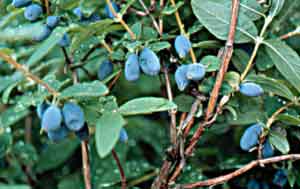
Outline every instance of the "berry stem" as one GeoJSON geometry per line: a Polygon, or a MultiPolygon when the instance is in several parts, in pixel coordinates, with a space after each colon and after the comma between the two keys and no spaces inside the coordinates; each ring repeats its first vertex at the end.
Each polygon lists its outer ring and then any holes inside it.
{"type": "Polygon", "coordinates": [[[162,34],[162,33],[159,26],[157,22],[151,13],[150,13],[143,0],[139,0],[139,2],[145,11],[147,15],[149,15],[152,21],[153,25],[157,31],[158,31],[161,36],[162,34]]]}
{"type": "Polygon", "coordinates": [[[292,37],[299,35],[300,35],[300,25],[296,30],[288,33],[281,36],[280,39],[284,40],[289,38],[292,37]]]}
{"type": "Polygon", "coordinates": [[[125,173],[119,158],[115,150],[113,148],[112,153],[113,157],[115,160],[119,170],[121,179],[122,187],[122,189],[126,189],[127,187],[127,183],[125,173]]]}
{"type": "Polygon", "coordinates": [[[46,9],[47,15],[48,15],[52,14],[50,13],[49,2],[48,0],[44,0],[44,2],[46,9]]]}
{"type": "Polygon", "coordinates": [[[45,87],[45,89],[55,97],[59,95],[59,92],[58,92],[50,86],[45,82],[25,68],[21,64],[17,63],[14,59],[5,53],[0,51],[0,58],[2,58],[7,63],[11,65],[17,70],[23,73],[25,77],[26,77],[34,81],[38,84],[44,87],[45,87]]]}
{"type": "Polygon", "coordinates": [[[106,2],[110,10],[116,19],[125,29],[129,34],[132,40],[135,40],[136,38],[136,36],[126,23],[122,18],[115,10],[112,5],[111,0],[106,0],[106,2]]]}
{"type": "MultiPolygon", "coordinates": [[[[178,10],[176,10],[175,14],[176,20],[180,30],[180,32],[186,36],[187,36],[187,34],[185,30],[184,24],[183,24],[180,16],[178,10]]],[[[190,55],[193,63],[196,63],[197,61],[193,48],[191,47],[190,51],[190,55]]],[[[177,7],[176,6],[175,0],[170,0],[171,3],[173,7],[177,7]]]]}

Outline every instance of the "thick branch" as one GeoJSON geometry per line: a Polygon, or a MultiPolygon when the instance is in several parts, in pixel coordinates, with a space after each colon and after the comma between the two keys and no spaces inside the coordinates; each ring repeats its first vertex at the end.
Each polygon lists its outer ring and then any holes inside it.
{"type": "Polygon", "coordinates": [[[224,183],[239,176],[248,171],[256,167],[261,164],[269,164],[278,162],[282,161],[291,160],[300,160],[300,154],[289,154],[291,155],[286,155],[278,156],[270,158],[260,160],[256,160],[251,162],[247,164],[241,168],[231,173],[221,176],[203,181],[195,182],[197,183],[184,184],[182,188],[189,189],[201,187],[208,186],[212,186],[224,183]]]}

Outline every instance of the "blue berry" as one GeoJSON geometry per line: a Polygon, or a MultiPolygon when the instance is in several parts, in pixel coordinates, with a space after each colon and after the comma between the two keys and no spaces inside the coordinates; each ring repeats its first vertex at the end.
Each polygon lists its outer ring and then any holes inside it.
{"type": "Polygon", "coordinates": [[[279,169],[281,170],[278,170],[274,176],[272,183],[273,181],[273,185],[274,184],[278,186],[283,187],[287,182],[287,174],[285,170],[279,169]]]}
{"type": "Polygon", "coordinates": [[[175,73],[175,79],[177,86],[180,91],[183,91],[188,85],[190,81],[188,80],[187,75],[188,66],[186,65],[182,65],[178,67],[175,73]]]}
{"type": "Polygon", "coordinates": [[[158,75],[160,71],[161,66],[160,65],[160,61],[158,57],[152,50],[148,48],[144,48],[141,53],[139,57],[139,61],[142,71],[146,74],[152,76],[158,75]]]}
{"type": "Polygon", "coordinates": [[[56,16],[48,16],[46,21],[46,25],[50,28],[52,29],[56,27],[58,24],[60,20],[60,17],[56,16]]]}
{"type": "Polygon", "coordinates": [[[42,119],[42,128],[46,131],[53,131],[58,129],[62,126],[61,125],[63,118],[61,112],[61,110],[55,105],[51,105],[44,113],[42,119]]]}
{"type": "Polygon", "coordinates": [[[62,140],[67,137],[67,136],[69,132],[69,131],[64,125],[62,126],[58,129],[53,131],[48,131],[47,134],[49,139],[54,142],[58,142],[62,140]]]}
{"type": "Polygon", "coordinates": [[[108,60],[106,60],[102,62],[98,70],[98,77],[100,81],[102,81],[106,78],[113,73],[113,64],[108,60]]]}
{"type": "Polygon", "coordinates": [[[39,118],[42,119],[43,115],[46,110],[50,105],[44,102],[40,104],[37,106],[37,107],[36,111],[39,118]]]}
{"type": "Polygon", "coordinates": [[[30,0],[13,0],[12,3],[12,5],[16,8],[21,8],[29,5],[33,2],[30,0]]]}
{"type": "Polygon", "coordinates": [[[75,7],[77,8],[73,9],[73,12],[80,20],[84,18],[84,16],[80,8],[81,7],[75,7]]]}
{"type": "Polygon", "coordinates": [[[82,141],[88,140],[89,136],[89,130],[87,124],[85,123],[83,127],[78,131],[75,131],[75,135],[82,141]]]}
{"type": "Polygon", "coordinates": [[[242,136],[240,140],[240,146],[244,151],[248,151],[253,147],[259,143],[259,138],[261,134],[263,129],[261,125],[259,124],[254,124],[246,129],[242,136]]]}
{"type": "Polygon", "coordinates": [[[99,14],[95,13],[93,13],[87,20],[91,22],[95,22],[101,20],[101,16],[100,18],[99,14]]]}
{"type": "Polygon", "coordinates": [[[264,92],[260,85],[256,84],[257,83],[248,82],[246,83],[244,83],[240,84],[240,88],[239,90],[243,95],[253,97],[261,96],[263,93],[264,92]]]}
{"type": "Polygon", "coordinates": [[[27,20],[31,21],[35,21],[36,20],[42,15],[43,11],[42,7],[40,5],[36,4],[31,4],[33,5],[28,5],[30,6],[26,7],[24,14],[24,16],[27,20]]]}
{"type": "Polygon", "coordinates": [[[68,34],[66,33],[65,33],[60,41],[58,42],[59,46],[64,47],[66,47],[70,45],[70,39],[68,34]]]}
{"type": "MultiPolygon", "coordinates": [[[[110,10],[109,5],[106,5],[105,9],[105,13],[107,16],[108,17],[112,19],[114,18],[114,16],[112,12],[110,10]]],[[[112,6],[117,13],[120,11],[118,5],[116,3],[112,2],[111,1],[112,6]]]]}
{"type": "Polygon", "coordinates": [[[178,54],[180,58],[182,58],[186,57],[186,56],[189,52],[192,46],[190,40],[183,35],[180,35],[176,37],[175,42],[175,47],[176,51],[178,54]]]}
{"type": "Polygon", "coordinates": [[[120,141],[126,143],[128,140],[128,136],[127,132],[125,128],[122,128],[120,132],[119,139],[120,141]]]}
{"type": "Polygon", "coordinates": [[[260,185],[255,179],[251,179],[248,183],[247,185],[247,189],[260,189],[260,185]]]}
{"type": "Polygon", "coordinates": [[[80,106],[77,105],[73,103],[65,103],[62,112],[64,118],[64,122],[67,128],[73,131],[79,131],[84,125],[85,121],[84,114],[80,106]]]}
{"type": "Polygon", "coordinates": [[[140,75],[140,69],[138,60],[138,56],[135,54],[130,54],[128,57],[128,58],[125,64],[125,68],[124,71],[126,80],[131,81],[135,81],[139,79],[140,75]]]}
{"type": "Polygon", "coordinates": [[[205,69],[204,65],[203,65],[199,63],[194,63],[196,64],[189,64],[188,66],[187,73],[186,75],[189,80],[198,81],[200,80],[204,77],[205,73],[205,69]]]}
{"type": "Polygon", "coordinates": [[[38,41],[42,41],[49,37],[51,33],[52,32],[50,28],[46,26],[45,25],[42,29],[41,33],[40,33],[36,36],[34,36],[33,40],[38,41]]]}
{"type": "Polygon", "coordinates": [[[273,148],[268,139],[267,139],[263,145],[262,153],[262,157],[264,158],[268,158],[273,156],[274,155],[274,151],[273,148]]]}

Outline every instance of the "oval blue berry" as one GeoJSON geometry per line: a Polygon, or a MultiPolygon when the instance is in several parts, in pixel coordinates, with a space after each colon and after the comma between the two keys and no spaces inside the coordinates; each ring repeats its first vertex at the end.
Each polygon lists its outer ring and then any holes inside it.
{"type": "Polygon", "coordinates": [[[126,143],[128,140],[128,136],[127,132],[125,128],[122,128],[120,131],[119,140],[122,142],[126,143]]]}
{"type": "Polygon", "coordinates": [[[160,65],[160,61],[158,57],[152,50],[148,48],[144,48],[141,53],[139,57],[139,61],[142,71],[146,74],[152,76],[158,75],[160,71],[161,66],[160,65]]]}
{"type": "Polygon", "coordinates": [[[66,33],[65,33],[62,38],[58,43],[59,46],[62,47],[66,47],[70,45],[70,39],[68,34],[66,33]]]}
{"type": "Polygon", "coordinates": [[[101,20],[101,18],[99,14],[95,13],[93,13],[87,20],[91,22],[95,22],[101,20]]]}
{"type": "Polygon", "coordinates": [[[274,183],[272,184],[282,187],[285,185],[286,185],[287,181],[287,174],[285,170],[279,169],[281,170],[278,170],[275,174],[272,182],[274,183]]]}
{"type": "Polygon", "coordinates": [[[50,28],[52,29],[56,27],[58,24],[60,20],[60,17],[56,16],[48,16],[46,21],[46,25],[50,28]]]}
{"type": "Polygon", "coordinates": [[[80,8],[81,7],[75,7],[77,8],[73,9],[73,12],[80,20],[84,18],[84,16],[80,8]]]}
{"type": "Polygon", "coordinates": [[[247,187],[247,189],[260,189],[260,185],[259,182],[255,181],[257,180],[252,179],[248,182],[247,187]]]}
{"type": "Polygon", "coordinates": [[[42,29],[42,31],[35,36],[34,36],[33,40],[36,41],[42,41],[49,37],[51,33],[52,32],[50,28],[46,26],[45,25],[42,29]]]}
{"type": "Polygon", "coordinates": [[[135,81],[139,79],[140,75],[140,69],[138,60],[138,56],[135,54],[130,54],[128,57],[127,62],[126,60],[124,72],[126,80],[131,81],[135,81]]]}
{"type": "Polygon", "coordinates": [[[48,131],[47,134],[49,139],[54,142],[58,142],[66,138],[69,132],[70,132],[64,125],[62,126],[57,130],[52,131],[48,131]]]}
{"type": "Polygon", "coordinates": [[[205,69],[204,65],[203,65],[199,63],[194,63],[196,64],[189,64],[188,66],[187,73],[187,77],[189,80],[198,81],[202,79],[205,75],[205,69]]]}
{"type": "Polygon", "coordinates": [[[113,64],[108,60],[106,60],[102,62],[98,70],[98,77],[100,81],[102,81],[106,78],[113,73],[113,64]]]}
{"type": "Polygon", "coordinates": [[[186,57],[190,50],[192,46],[190,40],[186,37],[184,35],[180,35],[176,37],[174,45],[177,53],[178,54],[180,58],[182,58],[186,57]]]}
{"type": "Polygon", "coordinates": [[[43,115],[42,120],[42,128],[46,131],[53,131],[58,129],[62,126],[61,125],[63,118],[61,112],[61,110],[56,105],[52,105],[48,108],[47,108],[43,115]]]}
{"type": "Polygon", "coordinates": [[[77,105],[73,103],[65,103],[62,110],[64,121],[64,122],[67,128],[73,131],[78,131],[82,128],[83,128],[85,121],[84,114],[80,106],[77,105]]]}
{"type": "MultiPolygon", "coordinates": [[[[108,17],[112,19],[115,17],[111,11],[108,4],[107,6],[106,4],[105,9],[105,13],[107,16],[108,17]]],[[[119,8],[117,4],[113,2],[111,2],[112,6],[117,13],[119,12],[119,8]]]]}
{"type": "Polygon", "coordinates": [[[260,135],[261,135],[263,129],[261,125],[259,124],[254,124],[246,129],[243,134],[240,140],[240,146],[244,151],[248,151],[256,145],[258,144],[260,135]]]}
{"type": "Polygon", "coordinates": [[[262,152],[262,157],[264,158],[268,158],[273,156],[274,154],[274,150],[268,139],[267,139],[263,145],[262,152]]]}
{"type": "Polygon", "coordinates": [[[37,107],[36,111],[39,118],[42,119],[44,113],[50,105],[44,102],[40,104],[37,106],[37,107]]]}
{"type": "Polygon", "coordinates": [[[247,83],[243,83],[240,85],[240,89],[239,90],[243,95],[253,97],[261,96],[263,93],[264,92],[260,85],[256,84],[257,83],[248,82],[247,83]]]}
{"type": "Polygon", "coordinates": [[[182,65],[178,67],[175,73],[175,79],[177,86],[180,91],[183,91],[188,85],[190,81],[188,80],[187,75],[188,66],[186,65],[182,65]]]}
{"type": "Polygon", "coordinates": [[[13,0],[12,2],[12,6],[14,6],[16,8],[21,8],[29,5],[33,2],[30,0],[13,0]]]}
{"type": "Polygon", "coordinates": [[[33,5],[29,5],[28,8],[27,6],[24,12],[24,16],[27,20],[31,21],[35,21],[36,20],[42,15],[43,11],[42,7],[40,5],[36,4],[31,4],[33,5]]]}

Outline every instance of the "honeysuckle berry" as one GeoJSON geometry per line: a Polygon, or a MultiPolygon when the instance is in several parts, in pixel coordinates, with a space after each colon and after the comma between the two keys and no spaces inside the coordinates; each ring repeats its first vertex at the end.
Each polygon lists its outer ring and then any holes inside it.
{"type": "Polygon", "coordinates": [[[257,123],[257,124],[252,125],[245,130],[240,140],[240,145],[241,149],[245,151],[249,151],[252,148],[259,143],[259,138],[263,130],[263,126],[262,128],[261,124],[257,123]]]}
{"type": "Polygon", "coordinates": [[[264,92],[264,91],[261,86],[255,83],[251,82],[248,82],[240,84],[239,89],[239,90],[242,94],[246,96],[253,97],[261,96],[264,92]]]}
{"type": "Polygon", "coordinates": [[[48,132],[49,131],[53,131],[58,129],[62,126],[61,125],[63,119],[62,114],[60,108],[55,105],[51,105],[51,106],[47,108],[42,117],[42,129],[48,132]]]}
{"type": "Polygon", "coordinates": [[[264,158],[268,158],[273,156],[274,154],[274,150],[271,144],[268,139],[264,142],[262,150],[262,157],[264,158]]]}
{"type": "Polygon", "coordinates": [[[73,131],[78,131],[82,128],[83,128],[85,121],[83,110],[82,111],[81,107],[76,104],[72,103],[65,103],[63,107],[62,112],[64,120],[64,122],[67,128],[73,131]]]}
{"type": "Polygon", "coordinates": [[[175,79],[177,86],[180,91],[183,91],[188,85],[190,81],[188,80],[187,75],[188,65],[182,65],[178,67],[175,73],[175,79]]]}
{"type": "Polygon", "coordinates": [[[146,47],[147,48],[144,48],[140,54],[139,59],[140,66],[143,72],[148,75],[153,76],[158,75],[160,71],[161,66],[160,65],[160,61],[157,55],[150,49],[146,47]]]}
{"type": "Polygon", "coordinates": [[[196,64],[189,64],[187,70],[186,76],[189,80],[198,81],[202,79],[205,75],[205,66],[199,63],[194,63],[196,64]]]}
{"type": "Polygon", "coordinates": [[[37,107],[36,111],[39,118],[42,119],[43,115],[46,110],[50,105],[44,102],[40,104],[37,106],[37,107]]]}
{"type": "Polygon", "coordinates": [[[272,183],[277,186],[282,187],[286,185],[287,181],[287,174],[285,170],[280,169],[280,170],[277,171],[274,176],[272,183]]]}
{"type": "Polygon", "coordinates": [[[249,182],[247,184],[247,189],[260,189],[260,185],[259,182],[254,179],[253,179],[249,180],[249,182]]]}
{"type": "Polygon", "coordinates": [[[29,5],[33,2],[30,0],[13,0],[12,2],[12,6],[14,6],[16,8],[21,8],[29,5]]]}
{"type": "Polygon", "coordinates": [[[94,14],[91,14],[90,18],[89,16],[87,20],[91,22],[95,22],[101,20],[101,18],[99,14],[96,13],[92,13],[94,14]]]}
{"type": "Polygon", "coordinates": [[[36,35],[38,36],[34,36],[33,40],[36,41],[42,41],[49,37],[52,31],[49,27],[45,26],[41,29],[43,30],[38,34],[36,35]]]}
{"type": "Polygon", "coordinates": [[[80,20],[84,18],[84,16],[80,8],[81,7],[75,7],[77,8],[73,9],[73,12],[80,20]]]}
{"type": "MultiPolygon", "coordinates": [[[[106,4],[105,9],[105,13],[107,16],[108,17],[112,19],[115,17],[111,11],[108,4],[107,6],[106,4]]],[[[120,11],[118,5],[114,2],[111,1],[112,6],[116,13],[118,13],[120,11]]]]}
{"type": "Polygon", "coordinates": [[[130,54],[128,57],[126,63],[125,61],[125,66],[124,73],[126,80],[131,81],[135,81],[139,79],[140,75],[140,69],[138,57],[136,54],[130,54]]]}
{"type": "Polygon", "coordinates": [[[26,8],[24,12],[24,16],[27,20],[31,21],[35,21],[36,20],[42,15],[43,11],[42,7],[38,4],[32,4],[27,7],[26,8]]]}
{"type": "Polygon", "coordinates": [[[66,47],[70,45],[70,38],[68,34],[66,33],[65,33],[62,38],[58,43],[58,45],[62,47],[66,47]]]}
{"type": "Polygon", "coordinates": [[[102,81],[106,78],[113,73],[113,64],[108,60],[104,60],[101,64],[98,70],[98,78],[101,82],[102,81]]]}
{"type": "Polygon", "coordinates": [[[60,20],[60,17],[56,16],[48,16],[46,21],[46,25],[50,28],[52,29],[56,27],[58,24],[60,20]]]}
{"type": "Polygon", "coordinates": [[[122,128],[120,131],[119,140],[122,142],[126,143],[128,140],[128,136],[127,132],[125,128],[122,128]]]}
{"type": "Polygon", "coordinates": [[[69,132],[70,132],[66,126],[62,125],[59,129],[52,131],[48,131],[47,134],[48,138],[52,141],[54,142],[58,142],[66,138],[69,132]]]}
{"type": "Polygon", "coordinates": [[[174,45],[177,53],[178,53],[179,57],[182,58],[186,57],[190,50],[192,46],[190,41],[187,37],[183,35],[180,35],[176,37],[174,45]]]}

